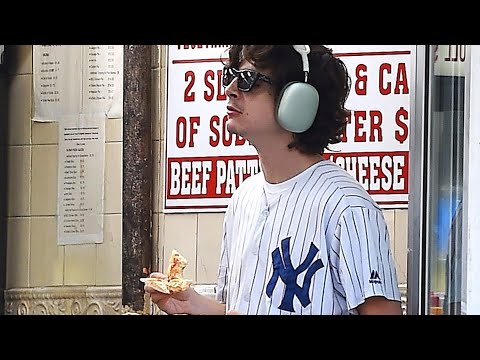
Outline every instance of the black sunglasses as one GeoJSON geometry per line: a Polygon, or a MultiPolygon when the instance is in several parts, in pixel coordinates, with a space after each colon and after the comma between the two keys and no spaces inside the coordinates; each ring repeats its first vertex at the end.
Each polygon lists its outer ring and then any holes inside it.
{"type": "Polygon", "coordinates": [[[224,87],[229,86],[233,81],[236,77],[238,79],[237,86],[240,91],[247,92],[251,91],[254,86],[259,79],[267,83],[272,84],[272,80],[268,77],[256,71],[247,69],[243,70],[239,70],[232,67],[225,66],[223,70],[222,83],[224,87]]]}

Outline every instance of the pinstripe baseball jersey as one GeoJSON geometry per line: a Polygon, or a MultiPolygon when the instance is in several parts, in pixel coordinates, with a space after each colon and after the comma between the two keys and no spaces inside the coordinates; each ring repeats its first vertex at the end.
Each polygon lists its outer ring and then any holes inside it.
{"type": "Polygon", "coordinates": [[[267,183],[262,172],[247,178],[232,196],[224,219],[223,236],[216,294],[217,300],[226,304],[227,311],[236,310],[243,314],[356,314],[355,308],[369,296],[382,295],[388,299],[401,301],[387,227],[382,211],[359,183],[343,169],[328,159],[315,164],[289,180],[276,184],[267,183]]]}

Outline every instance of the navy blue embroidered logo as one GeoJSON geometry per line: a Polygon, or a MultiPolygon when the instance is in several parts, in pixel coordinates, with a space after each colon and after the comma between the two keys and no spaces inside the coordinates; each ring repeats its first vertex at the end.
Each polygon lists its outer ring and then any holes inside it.
{"type": "Polygon", "coordinates": [[[292,312],[294,311],[293,302],[295,295],[304,308],[311,303],[309,292],[312,278],[315,272],[324,267],[323,262],[319,259],[313,262],[313,260],[319,250],[312,242],[306,258],[296,269],[292,266],[290,255],[290,237],[281,241],[282,253],[278,247],[272,253],[273,273],[267,285],[266,292],[267,296],[271,297],[279,278],[285,283],[286,289],[281,303],[279,309],[292,312]],[[307,271],[304,278],[303,285],[300,287],[297,283],[298,276],[305,271],[307,271]]]}
{"type": "Polygon", "coordinates": [[[375,283],[380,284],[381,282],[381,280],[379,276],[378,271],[372,269],[369,281],[371,283],[375,283]]]}

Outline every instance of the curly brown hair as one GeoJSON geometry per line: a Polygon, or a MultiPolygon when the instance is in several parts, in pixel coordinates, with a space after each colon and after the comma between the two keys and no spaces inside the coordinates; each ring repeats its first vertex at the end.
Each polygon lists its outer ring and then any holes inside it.
{"type": "MultiPolygon", "coordinates": [[[[319,105],[313,125],[306,131],[302,133],[292,133],[293,139],[288,146],[307,154],[323,154],[330,144],[340,143],[350,111],[345,108],[345,103],[350,92],[351,80],[345,64],[333,54],[331,49],[322,45],[310,45],[310,52],[308,56],[310,73],[309,71],[308,82],[317,89],[319,96],[319,105]]],[[[277,102],[283,88],[288,83],[294,81],[304,81],[304,75],[301,56],[294,49],[292,45],[231,45],[228,51],[228,65],[238,68],[241,62],[245,60],[251,63],[261,71],[270,70],[275,100],[277,102]]]]}

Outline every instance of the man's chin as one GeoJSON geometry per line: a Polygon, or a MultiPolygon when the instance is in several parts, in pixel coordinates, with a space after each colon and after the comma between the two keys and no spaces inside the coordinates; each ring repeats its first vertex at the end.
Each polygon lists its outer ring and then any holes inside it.
{"type": "Polygon", "coordinates": [[[230,119],[226,124],[226,128],[229,134],[230,133],[232,135],[238,135],[243,136],[239,133],[241,132],[236,128],[234,124],[231,124],[230,119]]]}

